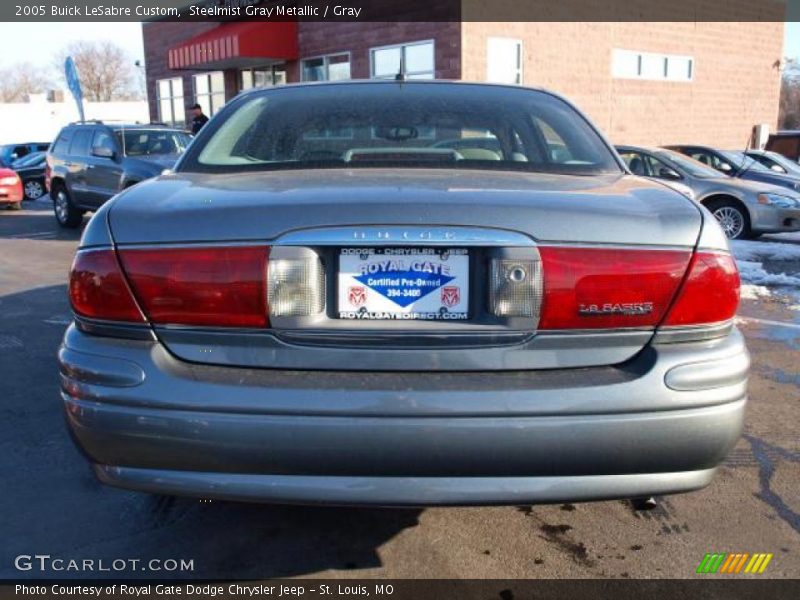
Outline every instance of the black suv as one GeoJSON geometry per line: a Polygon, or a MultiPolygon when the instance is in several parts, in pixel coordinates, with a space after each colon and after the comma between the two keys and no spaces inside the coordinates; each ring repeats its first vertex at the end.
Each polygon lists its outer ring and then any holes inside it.
{"type": "Polygon", "coordinates": [[[56,219],[62,227],[74,228],[80,225],[84,212],[95,210],[118,192],[143,180],[156,176],[166,169],[172,168],[178,157],[186,149],[192,137],[183,131],[156,124],[144,125],[109,124],[97,121],[70,124],[62,129],[47,155],[46,183],[52,198],[56,219]]]}

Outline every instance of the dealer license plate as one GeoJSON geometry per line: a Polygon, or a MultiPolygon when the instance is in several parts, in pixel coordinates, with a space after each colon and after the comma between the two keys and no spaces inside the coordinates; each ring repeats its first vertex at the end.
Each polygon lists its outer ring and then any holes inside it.
{"type": "Polygon", "coordinates": [[[346,248],[340,250],[338,281],[338,314],[340,319],[403,320],[464,320],[468,318],[469,284],[469,258],[467,249],[403,248],[346,248]]]}

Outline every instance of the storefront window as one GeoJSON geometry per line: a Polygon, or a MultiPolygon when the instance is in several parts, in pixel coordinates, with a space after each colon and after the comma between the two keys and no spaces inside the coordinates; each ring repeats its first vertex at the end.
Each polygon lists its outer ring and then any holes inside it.
{"type": "Polygon", "coordinates": [[[245,69],[240,71],[240,90],[247,90],[253,88],[267,87],[277,85],[282,85],[286,83],[286,69],[285,64],[277,64],[261,68],[245,69]]]}
{"type": "Polygon", "coordinates": [[[216,72],[206,73],[194,76],[195,97],[195,101],[200,104],[205,114],[212,117],[225,103],[225,95],[224,74],[220,71],[216,72]]]}
{"type": "Polygon", "coordinates": [[[345,80],[350,79],[351,75],[350,66],[350,55],[349,52],[307,59],[302,61],[302,81],[328,81],[345,80]]]}
{"type": "Polygon", "coordinates": [[[424,41],[400,45],[380,47],[371,50],[371,78],[395,78],[400,72],[403,63],[406,79],[435,79],[434,41],[424,41]]]}
{"type": "Polygon", "coordinates": [[[185,110],[184,105],[183,82],[181,78],[171,78],[169,79],[162,79],[157,81],[157,90],[159,113],[159,120],[171,126],[180,127],[185,126],[185,110]]]}

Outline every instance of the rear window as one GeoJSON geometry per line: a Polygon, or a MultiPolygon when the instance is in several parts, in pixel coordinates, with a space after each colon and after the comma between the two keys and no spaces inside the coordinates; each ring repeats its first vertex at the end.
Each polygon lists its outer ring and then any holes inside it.
{"type": "Polygon", "coordinates": [[[192,139],[189,135],[180,131],[168,130],[119,129],[114,132],[126,156],[136,157],[158,155],[173,155],[182,154],[192,139]]]}
{"type": "Polygon", "coordinates": [[[88,156],[93,132],[91,129],[81,129],[76,131],[72,139],[72,141],[69,147],[69,154],[75,156],[88,156]]]}
{"type": "Polygon", "coordinates": [[[61,133],[56,141],[53,146],[52,152],[60,154],[64,154],[68,153],[69,148],[72,137],[73,131],[66,129],[61,132],[61,133]]]}
{"type": "Polygon", "coordinates": [[[178,169],[182,171],[224,172],[234,170],[262,170],[341,167],[354,168],[379,166],[502,169],[578,174],[620,172],[620,168],[609,148],[586,120],[564,101],[543,92],[505,87],[412,83],[398,84],[343,84],[286,88],[245,96],[232,104],[206,128],[178,169]]]}

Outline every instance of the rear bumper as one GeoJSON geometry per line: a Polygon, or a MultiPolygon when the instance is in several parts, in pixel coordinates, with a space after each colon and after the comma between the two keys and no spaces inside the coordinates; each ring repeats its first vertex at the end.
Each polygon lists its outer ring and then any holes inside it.
{"type": "Polygon", "coordinates": [[[690,491],[708,484],[715,469],[739,437],[744,415],[748,355],[737,330],[722,340],[650,347],[621,367],[503,373],[345,373],[268,371],[192,365],[172,358],[158,342],[126,341],[89,336],[70,328],[59,356],[62,375],[62,395],[75,439],[93,463],[102,482],[148,492],[244,500],[311,503],[403,505],[524,503],[593,500],[690,491]]]}
{"type": "Polygon", "coordinates": [[[498,505],[594,501],[608,499],[646,497],[701,489],[710,483],[716,469],[674,473],[555,477],[416,477],[292,476],[173,471],[94,465],[99,480],[109,485],[144,492],[241,501],[338,505],[412,506],[498,505]]]}

